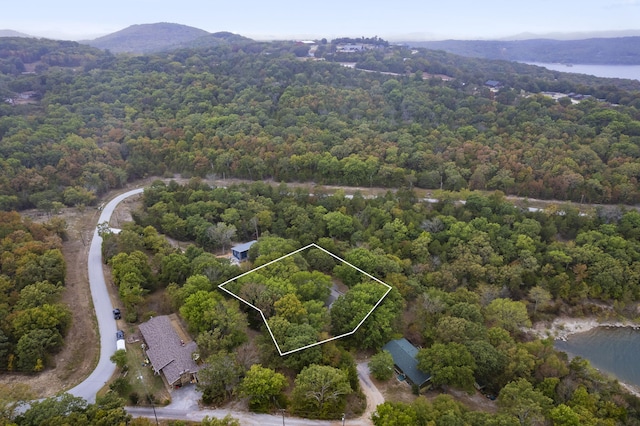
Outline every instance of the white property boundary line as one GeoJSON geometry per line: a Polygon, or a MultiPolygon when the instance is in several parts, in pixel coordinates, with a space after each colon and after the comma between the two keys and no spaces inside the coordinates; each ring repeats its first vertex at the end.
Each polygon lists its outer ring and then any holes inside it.
{"type": "Polygon", "coordinates": [[[217,287],[259,312],[280,355],[284,356],[306,349],[354,334],[364,322],[368,318],[384,299],[389,292],[391,291],[392,287],[382,281],[336,255],[330,252],[314,243],[308,245],[251,270],[226,281],[217,287]],[[312,247],[320,250],[328,254],[341,262],[346,264],[375,281],[388,288],[387,290],[373,307],[352,331],[327,339],[286,352],[282,352],[279,345],[274,336],[268,324],[268,322],[263,312],[258,308],[224,287],[227,284],[274,263],[312,247]]]}

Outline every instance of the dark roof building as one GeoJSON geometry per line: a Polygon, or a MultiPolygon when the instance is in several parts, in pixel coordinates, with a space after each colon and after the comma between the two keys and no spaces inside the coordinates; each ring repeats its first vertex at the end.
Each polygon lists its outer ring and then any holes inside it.
{"type": "Polygon", "coordinates": [[[257,242],[258,241],[254,240],[249,242],[232,247],[232,255],[238,262],[242,262],[248,258],[248,252],[251,246],[257,242]]]}
{"type": "Polygon", "coordinates": [[[418,370],[416,356],[419,350],[414,346],[405,338],[391,341],[381,349],[389,351],[392,356],[396,367],[399,370],[414,384],[421,387],[432,378],[430,375],[418,370]]]}
{"type": "Polygon", "coordinates": [[[172,325],[168,316],[157,316],[144,323],[140,324],[139,328],[146,345],[146,352],[149,359],[156,374],[162,373],[171,386],[181,385],[197,381],[196,373],[200,368],[193,359],[192,354],[198,350],[197,346],[195,342],[184,343],[172,325]]]}

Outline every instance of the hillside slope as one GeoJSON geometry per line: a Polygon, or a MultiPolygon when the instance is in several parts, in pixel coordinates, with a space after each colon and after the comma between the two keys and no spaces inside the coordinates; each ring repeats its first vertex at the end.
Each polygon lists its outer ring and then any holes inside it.
{"type": "Polygon", "coordinates": [[[33,36],[27,34],[12,30],[8,29],[1,29],[0,32],[0,37],[18,37],[29,38],[33,38],[33,36]]]}
{"type": "Polygon", "coordinates": [[[147,53],[165,50],[169,47],[186,43],[210,34],[206,31],[185,25],[170,23],[154,23],[150,24],[133,25],[117,32],[89,41],[84,41],[85,44],[102,49],[107,49],[114,53],[147,53]]]}

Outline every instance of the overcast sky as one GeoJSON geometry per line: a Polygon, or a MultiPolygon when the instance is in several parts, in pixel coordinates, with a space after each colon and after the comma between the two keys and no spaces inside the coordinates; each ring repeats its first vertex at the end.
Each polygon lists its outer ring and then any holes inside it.
{"type": "Polygon", "coordinates": [[[640,30],[640,0],[351,0],[297,1],[287,0],[19,0],[2,0],[0,11],[0,29],[10,29],[37,36],[78,40],[95,37],[117,31],[133,24],[172,22],[196,27],[210,32],[229,31],[256,39],[307,38],[332,38],[340,36],[379,36],[388,40],[413,39],[466,39],[499,38],[524,33],[546,34],[560,32],[582,32],[628,30],[640,30]]]}

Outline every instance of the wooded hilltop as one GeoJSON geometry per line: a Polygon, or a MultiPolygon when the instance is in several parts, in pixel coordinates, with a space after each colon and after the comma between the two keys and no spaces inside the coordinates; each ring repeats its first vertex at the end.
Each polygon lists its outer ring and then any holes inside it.
{"type": "MultiPolygon", "coordinates": [[[[57,304],[66,271],[59,247],[67,235],[57,213],[64,207],[95,207],[106,192],[151,176],[163,177],[145,188],[140,208],[119,234],[103,229],[103,257],[110,267],[128,325],[159,315],[179,312],[206,361],[198,386],[207,405],[247,398],[251,410],[261,412],[282,408],[302,417],[333,419],[357,417],[367,406],[359,386],[355,356],[373,356],[369,367],[382,384],[388,379],[389,357],[379,349],[390,340],[404,336],[419,347],[418,368],[431,375],[431,392],[408,403],[390,400],[379,406],[371,417],[375,425],[640,424],[640,400],[578,358],[571,360],[529,331],[532,321],[548,321],[560,315],[637,318],[640,295],[640,214],[633,206],[640,201],[640,82],[572,75],[510,62],[464,58],[439,51],[393,46],[378,38],[319,41],[313,46],[292,42],[257,42],[239,37],[216,38],[214,45],[143,55],[117,55],[72,42],[0,37],[0,211],[0,337],[0,369],[33,374],[50,367],[51,354],[60,348],[69,320],[68,308],[57,304]],[[257,313],[215,288],[246,269],[218,256],[232,243],[258,239],[249,252],[249,265],[259,266],[313,242],[392,286],[392,291],[354,335],[281,358],[257,313]],[[484,410],[472,410],[450,396],[450,388],[475,393],[475,385],[497,399],[484,410]],[[547,211],[532,211],[512,205],[504,195],[559,200],[547,211]],[[382,186],[390,191],[375,197],[326,191],[328,184],[365,188],[382,186]],[[53,218],[39,226],[14,211],[37,208],[53,218]],[[221,187],[206,183],[211,178],[242,178],[252,182],[221,187]],[[593,204],[586,215],[562,201],[593,204]],[[315,386],[324,381],[333,387],[321,399],[315,386]],[[416,191],[428,190],[440,201],[427,203],[416,191]],[[368,48],[348,53],[340,46],[356,43],[368,48]],[[287,184],[306,182],[314,191],[287,184]],[[545,91],[567,95],[556,100],[545,91]]],[[[320,250],[310,250],[229,287],[268,313],[267,321],[286,351],[351,330],[358,315],[373,308],[382,290],[320,250]],[[324,305],[333,282],[348,289],[330,308],[324,305]]],[[[121,406],[139,402],[128,377],[110,384],[111,391],[92,405],[72,398],[50,399],[18,415],[10,398],[2,400],[1,411],[16,424],[55,424],[69,415],[77,424],[95,424],[105,412],[122,425],[129,421],[121,406]]]]}

